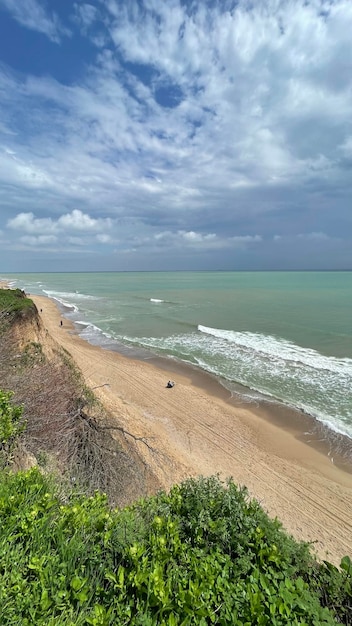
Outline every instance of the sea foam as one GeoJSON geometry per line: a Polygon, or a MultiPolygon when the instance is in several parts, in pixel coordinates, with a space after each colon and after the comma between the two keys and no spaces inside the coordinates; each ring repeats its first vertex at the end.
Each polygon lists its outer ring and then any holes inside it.
{"type": "Polygon", "coordinates": [[[243,332],[219,329],[198,325],[198,330],[205,334],[225,340],[239,346],[253,350],[257,353],[273,358],[278,358],[295,363],[300,363],[319,370],[327,370],[340,374],[344,372],[352,377],[352,359],[346,358],[327,357],[312,349],[300,347],[292,342],[285,339],[259,333],[243,332]]]}
{"type": "Polygon", "coordinates": [[[252,391],[255,400],[257,393],[275,402],[280,402],[311,415],[337,432],[352,437],[352,360],[348,358],[341,359],[325,356],[312,349],[304,348],[282,338],[257,333],[243,332],[215,328],[199,325],[197,331],[165,337],[120,338],[166,355],[174,357],[197,366],[227,382],[227,386],[232,390],[232,384],[239,384],[252,391]]]}

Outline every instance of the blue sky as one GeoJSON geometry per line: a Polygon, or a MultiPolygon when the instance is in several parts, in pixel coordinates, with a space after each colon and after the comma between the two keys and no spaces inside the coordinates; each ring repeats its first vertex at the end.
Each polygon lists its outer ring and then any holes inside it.
{"type": "Polygon", "coordinates": [[[352,269],[352,0],[127,0],[97,0],[93,3],[65,0],[0,0],[0,272],[42,271],[256,269],[352,269]]]}

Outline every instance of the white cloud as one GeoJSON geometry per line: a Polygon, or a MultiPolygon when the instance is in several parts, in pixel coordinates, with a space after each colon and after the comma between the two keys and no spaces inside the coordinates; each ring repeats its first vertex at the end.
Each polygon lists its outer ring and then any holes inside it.
{"type": "Polygon", "coordinates": [[[0,133],[6,135],[16,135],[16,133],[15,132],[10,130],[4,123],[0,121],[0,133]]]}
{"type": "Polygon", "coordinates": [[[347,137],[346,138],[344,142],[341,146],[341,150],[344,155],[348,157],[352,157],[352,135],[351,135],[347,137]]]}
{"type": "Polygon", "coordinates": [[[21,233],[28,233],[25,235],[20,236],[20,241],[25,244],[32,246],[38,245],[39,246],[58,241],[76,246],[87,246],[91,241],[91,236],[95,236],[100,237],[100,241],[105,242],[109,242],[110,236],[101,231],[112,229],[112,219],[93,219],[88,215],[79,210],[75,209],[70,213],[62,215],[56,220],[49,218],[38,218],[32,213],[21,213],[7,222],[7,229],[21,233]],[[81,232],[81,236],[72,235],[71,232],[81,232]]]}
{"type": "Polygon", "coordinates": [[[50,15],[38,0],[0,0],[0,7],[3,6],[12,16],[18,23],[27,28],[45,34],[51,40],[58,43],[63,35],[70,35],[69,30],[61,24],[57,16],[53,11],[50,15]]]}
{"type": "Polygon", "coordinates": [[[186,232],[184,231],[179,231],[179,235],[184,239],[192,243],[202,243],[208,241],[215,240],[216,236],[214,233],[203,235],[201,233],[197,233],[193,231],[186,232]]]}
{"type": "Polygon", "coordinates": [[[77,237],[68,237],[67,241],[68,241],[69,244],[76,246],[85,246],[86,244],[86,243],[83,238],[77,237]]]}
{"type": "Polygon", "coordinates": [[[243,247],[241,246],[246,246],[246,244],[258,243],[262,241],[262,237],[260,235],[250,236],[252,235],[247,235],[245,236],[235,236],[230,239],[235,245],[236,246],[243,247]]]}
{"type": "Polygon", "coordinates": [[[297,240],[303,242],[322,242],[322,243],[338,241],[337,237],[327,234],[323,232],[306,232],[308,233],[289,234],[281,235],[277,234],[273,235],[272,239],[276,242],[280,242],[284,243],[289,241],[293,242],[297,242],[297,240]]]}
{"type": "Polygon", "coordinates": [[[71,213],[61,216],[57,221],[57,227],[60,229],[71,230],[90,231],[94,231],[94,232],[103,228],[109,228],[111,225],[111,221],[109,218],[103,219],[98,219],[92,218],[88,215],[83,213],[81,210],[75,209],[71,213]]]}
{"type": "Polygon", "coordinates": [[[112,240],[111,239],[110,235],[104,234],[98,234],[96,237],[97,241],[100,243],[108,243],[112,240]]]}
{"type": "Polygon", "coordinates": [[[32,188],[32,189],[37,188],[50,187],[53,183],[51,176],[38,164],[34,164],[32,157],[31,157],[26,160],[18,156],[16,151],[7,147],[5,145],[0,153],[0,164],[1,170],[0,179],[22,185],[23,187],[32,188]]]}
{"type": "Polygon", "coordinates": [[[85,31],[94,23],[97,18],[99,14],[97,7],[91,4],[87,3],[74,3],[74,7],[76,14],[76,18],[83,27],[85,31]]]}
{"type": "MultiPolygon", "coordinates": [[[[201,249],[205,250],[206,249],[210,250],[232,248],[243,248],[252,243],[257,243],[261,241],[261,237],[257,235],[255,236],[248,236],[220,237],[213,233],[203,233],[191,231],[185,231],[181,230],[176,232],[168,231],[159,232],[154,235],[154,240],[163,245],[169,247],[182,247],[193,248],[194,250],[201,249]]],[[[143,243],[145,246],[146,242],[144,239],[143,243]]]]}
{"type": "MultiPolygon", "coordinates": [[[[3,219],[10,231],[34,236],[54,234],[63,242],[78,235],[76,243],[109,249],[113,242],[117,250],[135,249],[144,268],[143,255],[158,250],[167,256],[167,248],[193,250],[253,251],[288,234],[303,245],[303,237],[317,240],[332,229],[331,210],[343,238],[348,236],[352,123],[352,78],[348,69],[352,62],[352,3],[348,0],[267,0],[263,2],[185,3],[175,0],[165,3],[153,0],[107,1],[97,4],[75,2],[75,27],[100,49],[76,80],[63,81],[36,73],[23,76],[0,65],[0,127],[4,145],[0,153],[0,200],[3,219]]],[[[55,41],[64,33],[57,19],[34,0],[0,0],[17,20],[31,28],[30,14],[36,17],[37,29],[55,41]]]]}
{"type": "Polygon", "coordinates": [[[53,235],[40,235],[38,236],[24,236],[20,237],[20,241],[25,244],[31,246],[39,246],[51,244],[57,242],[57,238],[53,235]]]}
{"type": "Polygon", "coordinates": [[[20,213],[14,218],[8,220],[7,227],[13,230],[23,231],[29,233],[44,233],[51,232],[56,230],[56,225],[51,218],[35,218],[34,213],[20,213]]]}
{"type": "Polygon", "coordinates": [[[330,237],[324,233],[320,232],[310,232],[312,233],[300,234],[299,233],[298,238],[316,241],[326,241],[330,239],[330,237]]]}

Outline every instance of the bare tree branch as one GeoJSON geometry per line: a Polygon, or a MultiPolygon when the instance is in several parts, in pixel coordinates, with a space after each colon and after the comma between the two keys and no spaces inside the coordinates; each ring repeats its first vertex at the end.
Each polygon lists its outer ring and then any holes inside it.
{"type": "Polygon", "coordinates": [[[68,353],[57,346],[45,333],[38,314],[32,324],[26,319],[20,328],[14,321],[8,323],[6,311],[0,311],[0,388],[14,391],[14,401],[24,406],[23,415],[27,425],[22,445],[44,466],[53,467],[71,480],[82,484],[87,492],[91,492],[97,489],[105,491],[112,502],[121,505],[146,494],[160,486],[149,465],[138,453],[138,449],[133,444],[141,444],[147,447],[153,457],[157,457],[159,453],[151,444],[148,438],[131,433],[120,424],[117,416],[109,415],[94,395],[94,391],[86,387],[82,376],[68,353]]]}

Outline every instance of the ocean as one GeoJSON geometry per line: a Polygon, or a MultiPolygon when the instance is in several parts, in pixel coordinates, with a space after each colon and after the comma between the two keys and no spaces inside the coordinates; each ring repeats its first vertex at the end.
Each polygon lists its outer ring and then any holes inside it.
{"type": "Polygon", "coordinates": [[[285,405],[310,415],[336,433],[352,438],[352,272],[137,272],[10,274],[3,278],[30,294],[46,295],[58,303],[64,315],[74,322],[80,335],[91,343],[143,358],[156,355],[179,361],[208,372],[233,394],[246,402],[268,402],[285,405]]]}

